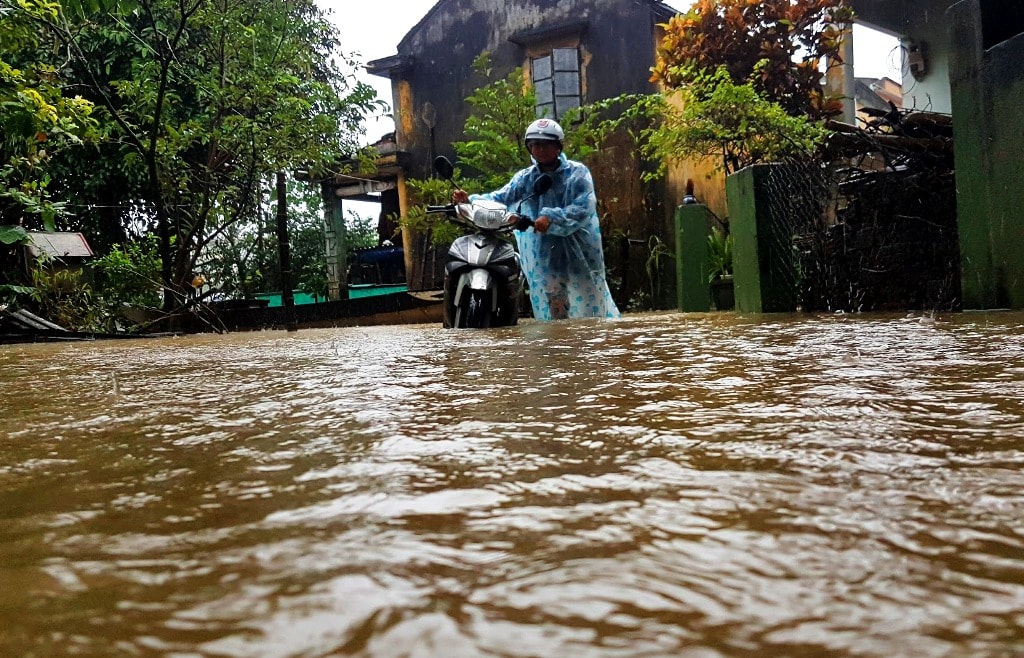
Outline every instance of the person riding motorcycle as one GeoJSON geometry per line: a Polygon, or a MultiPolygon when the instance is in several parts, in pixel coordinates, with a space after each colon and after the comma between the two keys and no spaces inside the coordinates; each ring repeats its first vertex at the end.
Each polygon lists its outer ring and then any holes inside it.
{"type": "Polygon", "coordinates": [[[593,179],[586,165],[568,159],[563,152],[564,131],[558,123],[550,119],[539,119],[528,125],[524,141],[534,164],[517,172],[505,186],[491,193],[469,195],[461,189],[452,193],[455,204],[486,198],[510,206],[523,202],[523,215],[535,218],[531,226],[515,233],[535,318],[544,321],[572,318],[614,318],[621,316],[608,288],[593,179]],[[552,178],[553,184],[546,193],[531,198],[536,179],[545,174],[552,178]]]}

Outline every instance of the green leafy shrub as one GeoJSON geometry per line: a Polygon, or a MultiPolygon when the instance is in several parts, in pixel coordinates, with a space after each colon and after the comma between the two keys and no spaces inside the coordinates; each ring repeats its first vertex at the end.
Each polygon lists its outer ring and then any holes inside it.
{"type": "Polygon", "coordinates": [[[19,250],[25,245],[30,244],[30,239],[27,232],[23,227],[16,225],[0,225],[0,308],[12,305],[16,307],[21,306],[24,301],[29,299],[33,289],[25,284],[23,271],[20,265],[19,250]]]}
{"type": "Polygon", "coordinates": [[[69,330],[86,332],[97,331],[100,327],[101,312],[95,302],[92,288],[85,280],[81,270],[56,267],[53,262],[40,259],[32,270],[33,293],[32,298],[38,313],[43,317],[69,330]]]}
{"type": "Polygon", "coordinates": [[[449,244],[462,234],[463,228],[443,215],[426,213],[426,205],[441,205],[451,202],[452,184],[444,179],[409,179],[407,185],[412,194],[412,201],[405,216],[399,219],[401,225],[417,231],[430,233],[431,242],[436,245],[449,244]]]}
{"type": "Polygon", "coordinates": [[[707,249],[709,264],[709,283],[722,276],[731,276],[733,272],[733,236],[717,227],[713,227],[707,241],[707,249]]]}
{"type": "Polygon", "coordinates": [[[647,242],[648,256],[645,262],[645,268],[650,288],[652,306],[656,308],[660,304],[659,295],[663,295],[666,288],[664,280],[671,267],[675,257],[674,251],[658,236],[651,236],[647,242]]]}
{"type": "Polygon", "coordinates": [[[157,238],[151,235],[142,240],[122,245],[116,245],[110,253],[94,261],[93,266],[97,276],[97,286],[101,295],[111,301],[143,306],[159,306],[159,291],[161,286],[160,275],[160,265],[157,238]]]}
{"type": "MultiPolygon", "coordinates": [[[[513,174],[530,162],[523,138],[525,127],[535,119],[535,94],[532,88],[524,85],[522,68],[516,68],[503,79],[495,80],[474,90],[466,99],[472,109],[464,127],[465,141],[454,142],[452,146],[458,156],[460,167],[470,172],[473,178],[462,182],[469,191],[489,191],[504,186],[513,174]]],[[[489,53],[484,52],[475,59],[472,66],[475,73],[488,80],[493,76],[489,53]]]]}
{"type": "Polygon", "coordinates": [[[723,65],[713,72],[694,73],[694,85],[680,90],[683,106],[681,110],[669,104],[662,104],[662,122],[648,132],[645,152],[659,160],[664,168],[666,163],[679,162],[687,158],[710,159],[728,175],[754,163],[778,161],[805,156],[815,150],[828,134],[823,125],[805,116],[791,116],[777,103],[770,101],[757,90],[752,82],[737,84],[723,65]]]}
{"type": "Polygon", "coordinates": [[[142,240],[115,246],[108,254],[94,261],[92,266],[95,277],[96,291],[102,306],[105,329],[112,332],[124,319],[124,312],[126,308],[157,309],[161,303],[161,266],[158,237],[150,235],[142,240]]]}

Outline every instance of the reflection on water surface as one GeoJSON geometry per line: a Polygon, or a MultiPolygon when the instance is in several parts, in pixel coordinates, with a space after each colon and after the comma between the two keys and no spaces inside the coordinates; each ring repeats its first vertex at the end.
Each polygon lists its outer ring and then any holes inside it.
{"type": "Polygon", "coordinates": [[[424,326],[375,327],[84,344],[0,346],[0,654],[16,656],[109,655],[238,656],[1024,656],[1024,315],[1004,313],[927,318],[694,315],[661,314],[467,332],[424,326]]]}

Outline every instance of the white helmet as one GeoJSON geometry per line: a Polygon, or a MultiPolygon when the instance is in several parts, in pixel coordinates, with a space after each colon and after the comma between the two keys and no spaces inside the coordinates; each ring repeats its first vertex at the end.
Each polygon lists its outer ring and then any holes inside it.
{"type": "Polygon", "coordinates": [[[564,138],[564,132],[560,125],[555,121],[547,118],[543,118],[537,120],[530,124],[526,130],[525,136],[524,140],[542,140],[562,142],[564,138]]]}

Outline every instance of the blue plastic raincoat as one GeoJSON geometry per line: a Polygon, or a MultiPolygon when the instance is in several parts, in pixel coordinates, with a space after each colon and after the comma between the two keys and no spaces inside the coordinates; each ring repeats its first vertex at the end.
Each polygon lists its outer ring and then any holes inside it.
{"type": "MultiPolygon", "coordinates": [[[[616,318],[620,314],[608,288],[593,181],[590,171],[584,164],[566,159],[564,153],[559,155],[560,164],[557,170],[548,174],[554,180],[551,189],[542,195],[525,201],[518,213],[535,219],[545,214],[550,220],[550,227],[546,233],[537,233],[532,228],[516,234],[535,319],[543,321],[570,318],[616,318]]],[[[535,181],[543,174],[535,164],[516,173],[507,185],[492,193],[469,196],[471,200],[490,199],[516,210],[519,203],[532,194],[535,181]]]]}

